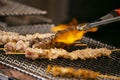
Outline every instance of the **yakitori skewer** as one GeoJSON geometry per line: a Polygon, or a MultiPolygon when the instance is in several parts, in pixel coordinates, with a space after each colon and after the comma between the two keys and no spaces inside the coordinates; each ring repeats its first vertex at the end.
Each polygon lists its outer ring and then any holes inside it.
{"type": "Polygon", "coordinates": [[[48,33],[42,34],[36,33],[32,35],[28,34],[24,35],[21,35],[17,33],[11,32],[0,31],[1,35],[0,33],[0,43],[1,45],[5,45],[5,48],[7,46],[11,46],[13,49],[14,46],[18,47],[22,46],[21,47],[23,46],[24,49],[24,46],[35,48],[44,48],[44,49],[48,48],[46,49],[50,48],[59,47],[60,48],[64,48],[70,46],[68,47],[73,46],[88,46],[85,44],[81,44],[80,42],[78,43],[74,42],[76,43],[68,44],[60,43],[56,43],[54,40],[55,35],[52,33],[48,33]],[[17,43],[18,46],[16,46],[17,43]]]}
{"type": "Polygon", "coordinates": [[[76,69],[71,67],[67,67],[55,66],[48,65],[46,71],[48,73],[52,72],[50,73],[54,76],[68,77],[82,78],[86,80],[92,80],[90,79],[94,80],[98,80],[96,79],[100,77],[101,78],[113,79],[112,80],[114,79],[115,80],[120,80],[120,77],[110,75],[106,75],[102,74],[101,73],[86,69],[81,69],[83,68],[76,69]]]}
{"type": "Polygon", "coordinates": [[[63,49],[52,48],[50,49],[45,49],[31,48],[27,48],[22,52],[16,51],[18,52],[12,51],[6,51],[6,54],[24,54],[26,57],[34,60],[37,59],[45,58],[50,60],[59,58],[63,58],[73,60],[81,59],[83,60],[90,59],[92,58],[97,59],[97,57],[106,56],[110,57],[110,55],[113,51],[117,51],[120,50],[120,49],[116,49],[112,50],[105,48],[97,48],[95,49],[89,48],[78,50],[74,50],[76,51],[69,52],[63,49]]]}

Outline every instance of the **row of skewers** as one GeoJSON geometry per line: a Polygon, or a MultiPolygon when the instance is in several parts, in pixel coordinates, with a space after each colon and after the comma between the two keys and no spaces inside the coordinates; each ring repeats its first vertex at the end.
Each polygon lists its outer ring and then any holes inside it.
{"type": "MultiPolygon", "coordinates": [[[[59,47],[64,47],[63,45],[56,43],[54,39],[59,42],[65,42],[72,43],[76,40],[81,39],[84,34],[88,32],[93,32],[97,31],[97,28],[94,28],[90,30],[85,31],[83,30],[79,31],[72,28],[77,28],[75,27],[70,27],[69,29],[65,31],[66,35],[58,35],[60,34],[55,35],[50,33],[46,34],[41,34],[37,33],[32,35],[29,34],[25,35],[24,36],[17,33],[11,32],[0,31],[0,45],[4,45],[4,48],[1,48],[1,50],[4,50],[6,54],[24,54],[26,57],[34,60],[40,58],[46,58],[50,60],[60,58],[64,58],[72,60],[80,59],[85,60],[85,59],[94,58],[96,59],[97,57],[106,56],[110,57],[110,55],[112,52],[117,50],[110,50],[106,48],[93,49],[89,48],[84,49],[80,50],[76,50],[76,51],[69,52],[63,49],[59,48],[59,49],[55,47],[61,46],[59,47]],[[74,39],[72,40],[68,40],[68,37],[66,40],[65,36],[66,38],[69,32],[70,35],[72,31],[72,36],[70,37],[74,39]],[[55,36],[60,36],[57,38],[55,38],[55,36]],[[76,34],[77,36],[73,35],[76,34]],[[61,40],[59,39],[64,38],[61,40]]],[[[103,75],[98,72],[95,72],[91,70],[81,69],[75,69],[70,67],[66,67],[54,66],[53,67],[49,65],[47,68],[47,72],[51,72],[54,76],[64,76],[71,77],[82,78],[90,80],[91,79],[97,79],[97,77],[108,78],[114,79],[116,80],[120,80],[120,77],[113,76],[103,75]]],[[[66,24],[65,27],[61,30],[63,30],[67,29],[66,24]]],[[[78,25],[77,21],[74,25],[78,25]]],[[[58,30],[54,28],[55,31],[58,30]]],[[[69,25],[71,25],[70,23],[69,25]]]]}
{"type": "MultiPolygon", "coordinates": [[[[0,44],[5,46],[3,47],[5,48],[1,48],[1,50],[4,50],[6,54],[23,54],[28,58],[32,59],[33,60],[41,58],[45,58],[50,60],[60,58],[64,58],[72,60],[80,59],[84,60],[87,59],[94,58],[96,59],[97,57],[106,56],[110,57],[110,54],[115,50],[110,50],[106,48],[99,48],[94,49],[88,48],[80,50],[76,50],[71,52],[69,52],[64,49],[59,48],[55,48],[55,46],[51,48],[51,46],[47,45],[46,46],[48,47],[37,47],[39,46],[43,46],[43,44],[48,42],[47,39],[51,42],[54,41],[52,37],[54,37],[54,34],[50,33],[45,34],[41,34],[37,33],[32,35],[21,35],[17,33],[11,32],[0,31],[0,44]],[[45,41],[44,43],[42,42],[40,41],[45,41]],[[41,44],[42,43],[42,45],[38,45],[41,44]]],[[[56,66],[53,67],[49,66],[48,65],[47,72],[52,72],[53,76],[61,76],[74,77],[79,78],[81,77],[85,79],[96,79],[98,77],[113,78],[117,80],[119,80],[119,77],[114,76],[102,75],[98,72],[90,71],[92,70],[81,69],[67,68],[56,66]]],[[[54,45],[53,43],[52,45],[54,45]]]]}
{"type": "Polygon", "coordinates": [[[80,59],[84,60],[86,59],[93,58],[97,59],[95,58],[103,56],[107,56],[109,57],[112,52],[113,51],[106,48],[102,48],[96,49],[98,48],[94,49],[88,48],[80,50],[76,50],[71,52],[66,51],[65,49],[59,48],[55,48],[54,43],[52,38],[51,37],[55,35],[53,34],[48,33],[46,34],[41,34],[37,33],[32,35],[25,35],[27,36],[20,35],[17,33],[10,32],[0,31],[1,35],[0,36],[0,43],[3,44],[4,44],[4,48],[0,48],[6,52],[6,54],[24,54],[26,57],[34,60],[40,58],[46,58],[50,60],[60,58],[64,58],[72,60],[80,59]],[[42,42],[42,41],[46,41],[44,42],[47,43],[47,45],[42,42]],[[48,43],[49,43],[51,44],[48,45],[48,43]],[[50,47],[53,46],[54,46],[54,47],[50,47]],[[52,39],[52,41],[50,40],[52,39]]]}

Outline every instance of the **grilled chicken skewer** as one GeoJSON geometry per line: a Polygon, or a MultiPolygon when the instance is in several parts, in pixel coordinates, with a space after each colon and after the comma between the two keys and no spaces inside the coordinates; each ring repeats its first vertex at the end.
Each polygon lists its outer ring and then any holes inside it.
{"type": "MultiPolygon", "coordinates": [[[[53,49],[48,45],[47,45],[49,42],[51,46],[52,45],[51,40],[52,42],[53,37],[49,36],[51,37],[43,38],[43,39],[39,41],[39,40],[31,45],[30,40],[33,39],[37,39],[39,37],[41,37],[40,34],[36,34],[38,35],[28,35],[28,37],[26,36],[21,36],[25,38],[16,38],[14,39],[19,39],[18,41],[13,40],[13,37],[11,41],[7,41],[9,42],[5,44],[4,48],[6,52],[18,52],[19,54],[21,53],[25,54],[25,56],[34,60],[34,59],[43,58],[48,58],[49,60],[54,59],[56,59],[60,57],[70,59],[70,60],[83,59],[83,60],[91,58],[96,58],[102,56],[110,56],[111,52],[112,54],[111,50],[105,48],[95,49],[87,48],[82,50],[78,50],[71,52],[67,52],[66,50],[62,49],[53,49]],[[42,48],[45,48],[48,46],[48,47],[52,49],[42,49],[41,50],[41,47],[38,46],[43,46],[43,47],[42,48]],[[37,37],[37,38],[34,38],[35,37],[37,36],[37,37]],[[46,46],[44,47],[44,44],[46,46]],[[36,43],[38,42],[39,44],[36,43]],[[47,40],[48,38],[48,42],[47,40]],[[45,40],[45,42],[43,41],[45,40]],[[45,44],[43,43],[47,43],[45,44]],[[39,47],[40,49],[38,49],[39,47]]],[[[3,36],[4,34],[8,36],[8,37],[13,35],[13,34],[18,36],[20,34],[15,33],[11,33],[3,32],[2,33],[3,36]]],[[[7,39],[5,40],[9,40],[11,39],[7,39]]]]}
{"type": "Polygon", "coordinates": [[[13,41],[16,42],[20,40],[27,41],[28,41],[32,40],[36,38],[43,38],[48,37],[55,34],[51,33],[42,34],[36,33],[32,35],[28,34],[24,36],[25,35],[21,35],[17,33],[11,32],[0,31],[0,42],[1,46],[3,44],[5,44],[12,41],[13,43],[13,41]]]}
{"type": "Polygon", "coordinates": [[[53,67],[50,65],[48,65],[46,72],[48,73],[52,72],[50,73],[54,76],[58,76],[65,77],[63,76],[69,77],[82,78],[86,80],[92,80],[90,79],[95,80],[100,77],[101,78],[107,78],[116,80],[120,80],[120,77],[113,76],[109,75],[105,75],[98,73],[100,72],[91,71],[93,70],[81,69],[76,69],[71,67],[67,67],[53,66],[53,67]]]}
{"type": "MultiPolygon", "coordinates": [[[[59,48],[65,48],[69,46],[69,47],[74,45],[75,46],[86,46],[88,45],[80,44],[76,45],[76,43],[71,44],[69,45],[61,43],[57,43],[57,45],[54,41],[54,39],[55,35],[53,33],[49,33],[43,34],[36,33],[32,35],[28,34],[24,36],[17,33],[11,32],[0,31],[1,35],[0,33],[0,44],[3,45],[4,43],[5,47],[8,46],[6,47],[11,47],[11,49],[9,48],[7,48],[8,50],[14,49],[13,52],[14,50],[15,52],[15,48],[12,47],[15,47],[16,44],[20,44],[18,46],[20,45],[22,48],[22,45],[24,49],[24,46],[35,48],[43,48],[45,49],[48,48],[46,49],[58,47],[59,48]]],[[[16,51],[18,51],[17,49],[16,51]]]]}
{"type": "Polygon", "coordinates": [[[27,44],[27,46],[35,48],[37,47],[38,48],[48,48],[55,47],[54,40],[53,42],[54,36],[54,34],[53,33],[49,33],[43,34],[36,33],[32,35],[28,34],[24,36],[17,33],[11,32],[0,31],[1,35],[0,33],[0,44],[3,45],[4,44],[6,48],[6,44],[7,45],[14,47],[12,46],[16,44],[14,43],[19,44],[19,42],[22,42],[22,46],[24,42],[24,45],[27,43],[29,43],[29,45],[27,44]]]}
{"type": "Polygon", "coordinates": [[[80,50],[73,51],[71,52],[67,52],[66,50],[62,49],[39,49],[27,48],[25,52],[25,55],[26,57],[34,60],[40,58],[46,58],[50,60],[60,58],[64,58],[68,59],[73,60],[81,59],[84,60],[92,58],[96,58],[95,59],[98,57],[104,56],[108,56],[109,57],[112,52],[111,50],[104,48],[94,49],[88,48],[80,50]]]}
{"type": "MultiPolygon", "coordinates": [[[[33,48],[34,49],[34,48],[42,48],[43,49],[44,48],[44,49],[50,49],[50,48],[54,48],[58,46],[62,48],[64,48],[64,46],[67,46],[67,45],[57,44],[56,45],[52,43],[51,42],[49,43],[49,40],[47,41],[47,39],[46,38],[43,38],[43,40],[40,41],[38,41],[34,39],[34,40],[30,41],[29,40],[24,41],[24,40],[20,40],[16,42],[16,41],[11,41],[5,44],[4,46],[4,50],[7,51],[7,52],[10,51],[10,52],[25,52],[26,48],[33,48]],[[46,40],[45,42],[44,39],[46,40]],[[33,43],[33,42],[35,42],[33,43]],[[48,44],[50,44],[48,45],[48,44]],[[35,41],[34,41],[35,40],[35,41]]],[[[78,46],[88,46],[86,44],[80,44],[78,46]]],[[[39,40],[39,38],[35,38],[39,40]]],[[[48,39],[49,39],[49,38],[48,39]]],[[[75,43],[76,44],[76,43],[75,43]]],[[[74,44],[73,45],[74,45],[74,44]]],[[[77,46],[77,45],[76,45],[77,46]]],[[[70,47],[70,46],[69,47],[70,47]]]]}
{"type": "MultiPolygon", "coordinates": [[[[52,49],[54,48],[49,49],[45,49],[31,48],[26,48],[24,49],[22,46],[21,48],[17,48],[19,49],[17,52],[13,51],[10,51],[10,48],[8,52],[8,49],[6,49],[6,54],[24,54],[26,57],[34,60],[37,59],[45,58],[50,60],[60,58],[64,58],[68,59],[73,60],[81,59],[84,60],[92,58],[95,58],[96,60],[97,57],[106,56],[110,57],[110,55],[112,52],[113,51],[106,48],[102,48],[96,49],[98,48],[94,49],[88,48],[80,50],[76,50],[71,52],[69,52],[63,49],[58,49],[56,48],[52,49]],[[23,49],[21,52],[20,49],[22,49],[22,48],[25,50],[23,52],[23,49]]],[[[8,48],[10,47],[5,47],[8,48]]]]}
{"type": "MultiPolygon", "coordinates": [[[[53,37],[49,36],[51,37],[43,38],[43,39],[39,41],[39,38],[38,37],[41,37],[40,34],[35,35],[34,37],[37,36],[37,38],[34,38],[34,39],[38,39],[38,41],[32,44],[32,47],[30,41],[32,38],[33,40],[33,36],[33,35],[23,36],[21,36],[25,38],[17,38],[20,40],[16,41],[18,40],[14,41],[15,40],[9,41],[9,42],[5,44],[4,48],[7,53],[10,54],[11,51],[11,53],[14,52],[18,52],[20,55],[20,53],[25,54],[25,56],[34,60],[34,59],[43,58],[48,58],[49,60],[54,59],[56,59],[60,57],[70,59],[70,60],[83,59],[83,60],[91,58],[96,58],[102,56],[110,56],[111,52],[111,50],[104,48],[97,49],[93,49],[89,48],[81,50],[77,50],[72,52],[67,52],[66,50],[62,49],[53,49],[47,45],[49,42],[51,46],[52,45],[51,40],[52,42],[53,37]],[[41,49],[40,45],[44,47],[42,47],[42,48],[46,48],[47,46],[52,49],[41,49]],[[44,41],[45,39],[45,42],[42,42],[44,41]],[[39,44],[36,43],[38,42],[39,44]],[[48,42],[47,40],[48,38],[48,42]],[[45,44],[43,43],[47,43],[45,44]],[[40,49],[38,49],[39,47],[40,49]],[[45,45],[45,47],[44,46],[45,45]]],[[[5,33],[8,37],[14,34],[18,36],[20,34],[12,33],[3,32],[4,35],[5,33]]]]}

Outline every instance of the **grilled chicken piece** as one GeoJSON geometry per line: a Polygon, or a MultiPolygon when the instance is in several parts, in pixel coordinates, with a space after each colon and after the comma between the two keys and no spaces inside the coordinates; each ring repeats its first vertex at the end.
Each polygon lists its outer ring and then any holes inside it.
{"type": "Polygon", "coordinates": [[[16,42],[8,42],[5,46],[4,44],[5,51],[9,52],[10,51],[14,51],[12,52],[16,51],[16,42]]]}

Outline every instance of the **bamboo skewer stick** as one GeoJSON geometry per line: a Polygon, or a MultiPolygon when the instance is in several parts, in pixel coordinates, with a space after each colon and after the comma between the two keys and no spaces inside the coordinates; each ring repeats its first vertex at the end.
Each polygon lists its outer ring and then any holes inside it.
{"type": "MultiPolygon", "coordinates": [[[[11,52],[6,52],[6,54],[25,54],[25,52],[19,52],[9,51],[11,52]]],[[[116,51],[120,51],[120,49],[115,49],[111,50],[112,52],[116,51]]],[[[0,50],[3,50],[4,52],[5,48],[0,48],[0,50]]],[[[83,45],[85,45],[84,43],[83,45]]]]}
{"type": "Polygon", "coordinates": [[[14,54],[12,55],[17,54],[17,55],[20,54],[18,55],[22,54],[26,54],[23,52],[6,52],[6,54],[14,54]]]}
{"type": "Polygon", "coordinates": [[[0,50],[6,50],[4,48],[0,48],[0,50]]]}
{"type": "Polygon", "coordinates": [[[103,78],[107,78],[111,79],[120,80],[120,77],[110,75],[106,75],[100,74],[99,77],[103,78]]]}
{"type": "Polygon", "coordinates": [[[120,49],[115,49],[111,50],[112,52],[116,51],[120,51],[120,49]]]}
{"type": "Polygon", "coordinates": [[[74,46],[87,46],[87,44],[75,43],[74,46]]]}

